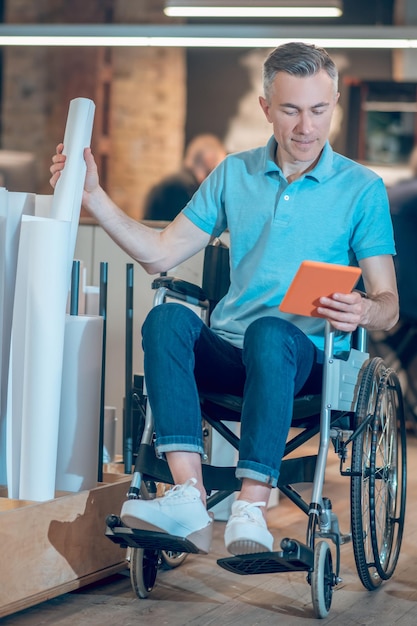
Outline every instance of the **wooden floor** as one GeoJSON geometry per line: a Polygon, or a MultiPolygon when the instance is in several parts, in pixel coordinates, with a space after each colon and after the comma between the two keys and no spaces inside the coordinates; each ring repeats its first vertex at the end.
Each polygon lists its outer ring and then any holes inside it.
{"type": "MultiPolygon", "coordinates": [[[[216,560],[226,555],[223,542],[224,522],[216,521],[212,552],[207,556],[189,555],[184,563],[173,571],[159,571],[155,587],[147,600],[138,600],[131,587],[127,570],[87,588],[58,597],[3,619],[2,626],[46,625],[67,626],[127,626],[141,624],[180,626],[188,625],[201,626],[253,626],[274,624],[299,625],[318,623],[312,612],[311,592],[304,573],[244,576],[229,573],[218,566],[216,560]]],[[[342,545],[341,574],[343,581],[335,590],[329,616],[320,623],[338,625],[416,626],[417,616],[417,438],[410,433],[408,451],[408,494],[405,535],[398,565],[393,578],[382,585],[377,591],[369,592],[362,587],[356,572],[351,544],[342,545]]],[[[289,536],[304,540],[307,518],[288,501],[281,498],[279,505],[269,510],[269,525],[274,535],[276,550],[282,537],[289,536]]],[[[349,480],[339,475],[337,456],[332,453],[329,462],[324,494],[331,498],[343,532],[348,532],[349,504],[349,480]]]]}

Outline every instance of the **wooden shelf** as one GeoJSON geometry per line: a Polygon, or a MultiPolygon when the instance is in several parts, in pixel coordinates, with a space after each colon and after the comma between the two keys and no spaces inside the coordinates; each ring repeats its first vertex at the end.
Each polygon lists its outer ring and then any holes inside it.
{"type": "Polygon", "coordinates": [[[105,473],[103,481],[93,489],[76,493],[57,494],[55,499],[43,503],[15,500],[0,496],[0,523],[2,531],[2,583],[0,587],[0,618],[104,578],[126,567],[125,551],[105,537],[105,522],[107,515],[114,513],[118,514],[125,499],[131,477],[120,474],[105,473]]]}

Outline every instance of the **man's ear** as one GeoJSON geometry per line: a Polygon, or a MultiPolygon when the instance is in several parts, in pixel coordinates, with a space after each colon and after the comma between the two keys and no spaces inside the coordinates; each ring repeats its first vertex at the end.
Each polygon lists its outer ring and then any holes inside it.
{"type": "Polygon", "coordinates": [[[270,108],[268,103],[266,99],[264,97],[260,96],[259,98],[259,102],[262,109],[268,122],[272,122],[269,111],[270,108]]]}

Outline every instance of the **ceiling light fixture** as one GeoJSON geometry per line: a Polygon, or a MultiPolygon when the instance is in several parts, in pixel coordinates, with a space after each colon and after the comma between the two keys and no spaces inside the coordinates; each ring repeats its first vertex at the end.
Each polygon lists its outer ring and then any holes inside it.
{"type": "Polygon", "coordinates": [[[288,41],[303,41],[331,49],[417,49],[417,33],[415,27],[374,27],[360,26],[319,27],[305,26],[301,27],[242,26],[159,25],[128,25],[124,24],[102,25],[87,24],[57,25],[28,24],[22,25],[0,24],[0,46],[53,46],[156,47],[243,48],[272,48],[288,41]]]}
{"type": "Polygon", "coordinates": [[[311,18],[336,18],[342,16],[342,5],[340,0],[261,0],[257,3],[247,0],[166,0],[165,15],[172,17],[211,18],[311,18]]]}

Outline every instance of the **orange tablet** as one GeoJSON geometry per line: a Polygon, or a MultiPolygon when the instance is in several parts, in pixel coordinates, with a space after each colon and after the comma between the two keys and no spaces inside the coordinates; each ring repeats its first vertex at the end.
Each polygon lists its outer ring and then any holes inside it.
{"type": "Polygon", "coordinates": [[[316,310],[319,305],[319,298],[325,296],[331,296],[334,292],[343,293],[347,293],[351,292],[360,277],[361,271],[359,267],[348,266],[312,261],[303,261],[300,266],[288,290],[279,306],[279,310],[283,312],[307,316],[321,317],[316,310]]]}

